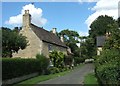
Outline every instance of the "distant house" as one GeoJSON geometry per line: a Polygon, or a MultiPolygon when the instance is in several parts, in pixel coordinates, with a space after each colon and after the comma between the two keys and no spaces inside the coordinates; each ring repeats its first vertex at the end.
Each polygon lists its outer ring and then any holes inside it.
{"type": "Polygon", "coordinates": [[[35,58],[36,54],[42,54],[46,56],[47,57],[49,57],[49,52],[51,52],[53,50],[61,51],[65,54],[67,54],[67,46],[64,44],[63,39],[62,35],[60,39],[56,34],[56,30],[57,29],[53,28],[52,32],[47,31],[41,27],[39,27],[31,23],[31,15],[29,14],[29,10],[25,10],[25,14],[23,16],[23,23],[22,30],[19,32],[28,38],[27,39],[29,42],[27,47],[25,47],[27,48],[23,50],[19,50],[18,53],[14,53],[13,56],[14,57],[32,58],[35,58]]]}
{"type": "Polygon", "coordinates": [[[100,55],[102,50],[102,48],[105,42],[106,38],[106,36],[97,36],[97,55],[100,55]]]}
{"type": "Polygon", "coordinates": [[[96,40],[97,44],[97,55],[100,55],[105,42],[110,36],[112,34],[110,32],[106,32],[105,36],[97,36],[96,40]]]}

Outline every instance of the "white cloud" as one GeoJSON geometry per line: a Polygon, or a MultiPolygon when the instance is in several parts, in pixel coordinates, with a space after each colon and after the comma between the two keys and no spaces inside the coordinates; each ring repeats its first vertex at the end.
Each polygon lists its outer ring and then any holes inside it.
{"type": "Polygon", "coordinates": [[[115,19],[119,18],[118,17],[118,4],[119,0],[99,0],[95,3],[97,4],[92,8],[91,9],[92,11],[96,11],[94,13],[89,16],[85,22],[88,26],[89,30],[90,28],[89,27],[94,20],[99,16],[102,15],[106,15],[111,16],[115,19]]]}
{"type": "Polygon", "coordinates": [[[31,13],[32,19],[32,23],[37,24],[35,25],[41,26],[45,25],[47,21],[47,19],[43,18],[42,15],[42,9],[40,8],[36,8],[33,4],[29,4],[24,6],[23,7],[20,14],[15,16],[10,17],[8,21],[5,22],[5,24],[14,25],[12,26],[17,26],[22,24],[22,15],[23,15],[25,10],[29,10],[30,15],[31,13]]]}

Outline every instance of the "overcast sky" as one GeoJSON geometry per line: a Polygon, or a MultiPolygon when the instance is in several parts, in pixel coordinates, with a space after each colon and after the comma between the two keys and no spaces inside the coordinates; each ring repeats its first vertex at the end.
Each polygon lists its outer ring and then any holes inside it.
{"type": "Polygon", "coordinates": [[[107,15],[111,16],[115,19],[119,18],[118,17],[118,1],[120,0],[73,0],[66,0],[70,2],[65,2],[65,0],[61,1],[63,2],[60,2],[61,0],[51,0],[51,2],[47,2],[48,1],[46,0],[46,2],[38,2],[34,2],[34,4],[31,2],[3,2],[2,5],[2,26],[12,28],[16,26],[21,26],[22,24],[22,15],[24,14],[24,10],[28,9],[29,11],[30,9],[30,13],[32,16],[32,23],[33,23],[40,27],[44,27],[45,29],[50,31],[53,28],[57,28],[58,33],[59,32],[64,29],[68,29],[77,31],[80,35],[88,35],[88,30],[90,29],[89,27],[90,25],[98,16],[103,15],[107,15]],[[58,2],[55,2],[56,1],[58,2]]]}

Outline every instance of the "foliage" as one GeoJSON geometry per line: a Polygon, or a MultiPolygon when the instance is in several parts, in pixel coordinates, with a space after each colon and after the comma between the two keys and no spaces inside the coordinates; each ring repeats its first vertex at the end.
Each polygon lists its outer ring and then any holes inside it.
{"type": "Polygon", "coordinates": [[[65,55],[61,52],[57,51],[53,51],[48,55],[50,56],[50,60],[51,60],[54,66],[55,67],[59,68],[63,68],[64,66],[64,59],[65,55]]]}
{"type": "Polygon", "coordinates": [[[67,57],[66,55],[64,59],[65,65],[70,65],[71,66],[73,62],[74,56],[72,55],[67,55],[67,57]]]}
{"type": "Polygon", "coordinates": [[[43,72],[44,74],[47,69],[49,65],[49,59],[47,58],[43,55],[38,54],[36,55],[37,61],[38,59],[40,63],[40,67],[43,72]]]}
{"type": "Polygon", "coordinates": [[[95,62],[96,66],[95,64],[96,68],[96,73],[99,79],[102,83],[103,84],[113,84],[120,85],[120,75],[119,77],[120,73],[120,67],[119,69],[120,65],[120,53],[117,49],[113,49],[111,50],[104,50],[100,56],[96,57],[97,59],[96,60],[96,64],[95,62]]]}
{"type": "Polygon", "coordinates": [[[99,16],[95,21],[94,20],[90,26],[91,29],[89,33],[90,35],[90,37],[95,38],[97,37],[95,36],[98,36],[105,35],[107,31],[108,33],[110,30],[110,29],[109,25],[113,25],[115,22],[115,20],[111,17],[106,15],[104,16],[103,15],[99,16]]]}
{"type": "Polygon", "coordinates": [[[2,61],[2,80],[10,79],[21,76],[33,73],[37,72],[41,72],[42,69],[41,68],[40,61],[36,59],[29,59],[31,58],[27,59],[15,58],[3,58],[2,61]]]}
{"type": "Polygon", "coordinates": [[[109,31],[109,34],[104,45],[103,50],[101,53],[101,55],[97,56],[96,55],[95,61],[96,59],[95,64],[95,71],[98,79],[102,84],[106,85],[110,84],[118,86],[119,84],[120,86],[120,67],[119,69],[120,65],[120,51],[119,53],[120,47],[120,38],[119,40],[120,36],[120,30],[118,28],[119,24],[119,20],[118,18],[117,22],[111,17],[104,15],[106,16],[100,16],[91,24],[90,29],[91,27],[90,34],[90,38],[91,36],[94,40],[94,44],[96,45],[96,36],[105,35],[107,31],[108,33],[109,31]]]}
{"type": "MultiPolygon", "coordinates": [[[[119,30],[116,24],[116,28],[115,28],[111,26],[111,33],[104,46],[104,49],[119,49],[120,51],[120,28],[119,30]]],[[[115,25],[114,24],[114,26],[115,26],[115,25]]]]}
{"type": "Polygon", "coordinates": [[[79,34],[75,31],[70,30],[66,29],[66,30],[61,31],[59,34],[64,36],[64,40],[67,45],[70,46],[68,45],[72,42],[73,43],[77,43],[78,42],[77,38],[79,37],[79,34]]]}
{"type": "Polygon", "coordinates": [[[66,29],[67,30],[62,30],[59,34],[64,36],[64,41],[66,45],[70,47],[72,54],[73,52],[75,56],[79,56],[79,49],[77,45],[75,44],[80,42],[78,41],[79,37],[79,34],[75,31],[70,30],[66,29]]]}
{"type": "Polygon", "coordinates": [[[85,60],[85,58],[80,57],[76,57],[74,58],[75,64],[79,64],[84,62],[85,60]]]}
{"type": "Polygon", "coordinates": [[[48,67],[47,74],[52,74],[59,73],[60,72],[59,68],[54,67],[50,67],[49,69],[48,67]]]}
{"type": "Polygon", "coordinates": [[[16,31],[14,30],[10,30],[12,29],[2,27],[2,49],[3,53],[2,51],[2,57],[12,57],[12,53],[14,52],[18,52],[19,49],[25,49],[27,45],[28,41],[27,41],[25,36],[23,36],[16,31]]]}
{"type": "Polygon", "coordinates": [[[81,42],[80,53],[81,51],[80,56],[82,58],[91,58],[96,55],[96,49],[93,38],[90,38],[88,37],[85,42],[81,42]]]}

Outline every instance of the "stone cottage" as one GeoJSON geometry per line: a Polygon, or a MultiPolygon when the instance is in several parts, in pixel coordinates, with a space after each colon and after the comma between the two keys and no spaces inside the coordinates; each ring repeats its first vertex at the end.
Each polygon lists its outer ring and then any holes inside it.
{"type": "Polygon", "coordinates": [[[96,39],[97,45],[97,55],[100,55],[102,50],[104,50],[101,48],[103,48],[105,41],[109,38],[111,33],[110,32],[106,32],[105,36],[97,36],[97,41],[96,39]]]}
{"type": "Polygon", "coordinates": [[[67,46],[64,44],[63,39],[62,35],[60,39],[56,34],[56,30],[57,29],[53,28],[52,32],[50,32],[46,30],[41,27],[39,27],[31,23],[31,15],[29,14],[29,10],[25,10],[25,14],[23,16],[23,23],[22,30],[19,32],[23,35],[26,36],[28,41],[29,41],[28,43],[28,47],[27,45],[26,49],[22,50],[19,50],[18,53],[14,53],[13,56],[14,57],[30,58],[35,58],[36,54],[42,54],[47,57],[49,57],[49,52],[51,52],[53,50],[61,51],[65,54],[67,54],[67,46]]]}

